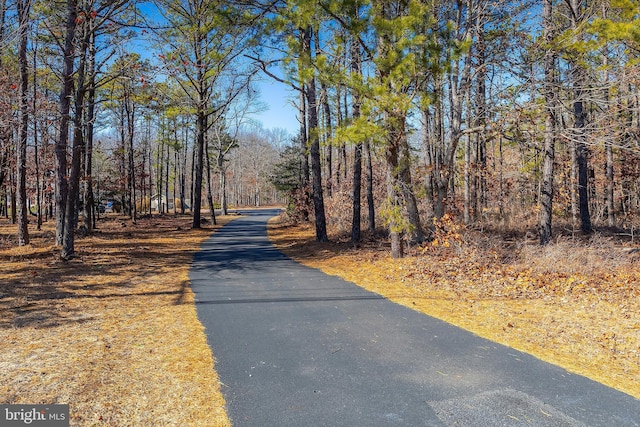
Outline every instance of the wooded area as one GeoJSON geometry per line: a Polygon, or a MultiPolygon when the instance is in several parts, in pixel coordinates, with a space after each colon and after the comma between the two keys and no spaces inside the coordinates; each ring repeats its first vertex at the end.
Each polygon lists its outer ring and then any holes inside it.
{"type": "Polygon", "coordinates": [[[484,227],[527,227],[538,232],[541,244],[552,242],[555,220],[576,232],[590,233],[599,226],[633,237],[640,221],[640,102],[639,93],[640,14],[638,0],[491,1],[487,0],[327,0],[323,1],[159,0],[155,2],[68,0],[64,3],[1,0],[0,117],[0,214],[17,225],[17,245],[29,244],[29,227],[40,227],[43,221],[56,221],[56,241],[63,259],[73,258],[76,233],[92,233],[103,210],[117,210],[135,220],[142,215],[191,212],[195,229],[202,224],[201,212],[227,211],[229,204],[254,206],[282,202],[285,194],[292,214],[314,220],[317,240],[327,240],[327,225],[349,235],[354,244],[363,238],[363,223],[371,236],[384,225],[390,239],[392,256],[402,258],[406,245],[437,239],[437,230],[449,221],[484,227]],[[257,87],[258,79],[272,79],[297,91],[300,131],[292,137],[283,129],[267,130],[251,121],[252,113],[262,108],[257,87]]]}

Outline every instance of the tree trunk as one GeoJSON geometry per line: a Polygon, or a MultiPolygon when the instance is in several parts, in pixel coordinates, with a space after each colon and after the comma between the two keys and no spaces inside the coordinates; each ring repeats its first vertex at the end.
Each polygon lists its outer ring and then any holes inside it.
{"type": "Polygon", "coordinates": [[[326,184],[327,197],[332,197],[333,157],[333,144],[331,143],[332,133],[331,109],[326,85],[323,81],[322,86],[322,103],[324,115],[325,127],[325,141],[327,153],[326,158],[327,171],[326,184]]]}
{"type": "Polygon", "coordinates": [[[10,192],[11,219],[11,223],[15,225],[17,222],[17,208],[16,185],[16,178],[15,173],[11,173],[10,182],[11,187],[10,192]]]}
{"type": "Polygon", "coordinates": [[[148,212],[150,217],[152,217],[151,201],[154,194],[153,183],[153,176],[152,159],[151,136],[151,127],[150,120],[148,117],[147,122],[146,134],[147,136],[146,140],[148,149],[148,158],[147,158],[149,174],[148,184],[149,188],[149,201],[148,212]]]}
{"type": "Polygon", "coordinates": [[[164,167],[165,172],[164,175],[164,195],[165,205],[163,209],[163,213],[169,214],[169,180],[170,172],[169,174],[170,168],[170,152],[171,148],[169,144],[164,144],[163,147],[166,148],[166,153],[163,153],[163,157],[165,162],[164,167]]]}
{"type": "MultiPolygon", "coordinates": [[[[194,185],[194,196],[193,205],[194,209],[193,224],[193,228],[197,229],[201,227],[201,215],[202,189],[203,168],[204,152],[204,146],[206,127],[206,119],[203,106],[200,111],[198,111],[196,125],[196,134],[197,134],[195,150],[196,148],[195,180],[194,185]]],[[[201,100],[200,103],[204,101],[201,100]]]]}
{"type": "MultiPolygon", "coordinates": [[[[178,207],[176,203],[178,187],[178,183],[179,179],[178,176],[179,154],[179,150],[180,144],[179,142],[177,128],[178,130],[178,122],[177,118],[174,118],[173,129],[174,129],[173,142],[174,155],[173,174],[173,199],[174,207],[173,212],[175,218],[177,214],[178,207]]],[[[205,154],[206,152],[206,132],[205,134],[205,154]]],[[[183,202],[180,200],[181,204],[183,202]]]]}
{"type": "Polygon", "coordinates": [[[574,104],[574,112],[576,120],[575,125],[578,132],[577,138],[576,155],[578,170],[578,185],[579,209],[581,224],[581,230],[586,233],[592,232],[592,228],[589,209],[588,182],[588,149],[584,140],[583,127],[584,129],[584,111],[582,101],[576,101],[574,104]]]}
{"type": "Polygon", "coordinates": [[[413,191],[413,186],[411,172],[411,159],[409,146],[406,131],[403,126],[402,131],[403,135],[400,140],[399,178],[401,183],[401,191],[407,211],[408,220],[411,226],[411,242],[416,243],[422,243],[425,239],[425,235],[422,226],[418,209],[416,197],[413,191]]]}
{"type": "Polygon", "coordinates": [[[66,176],[67,172],[67,157],[68,136],[70,117],[70,104],[74,81],[74,43],[77,15],[76,4],[76,0],[67,0],[67,20],[65,28],[65,40],[63,56],[62,88],[60,93],[59,102],[60,129],[58,138],[55,149],[56,157],[56,185],[55,189],[56,219],[56,244],[62,247],[65,225],[65,218],[67,201],[68,183],[66,176]]]}
{"type": "Polygon", "coordinates": [[[136,190],[136,178],[134,156],[134,138],[136,114],[136,108],[135,101],[130,98],[134,95],[130,92],[125,98],[127,122],[128,159],[129,198],[130,210],[130,216],[134,224],[137,222],[136,190]]]}
{"type": "Polygon", "coordinates": [[[362,160],[362,155],[363,143],[357,142],[354,148],[352,195],[352,216],[351,239],[352,244],[360,241],[361,237],[361,206],[362,160]]]}
{"type": "MultiPolygon", "coordinates": [[[[575,99],[573,105],[574,118],[575,122],[574,128],[576,144],[576,156],[578,172],[578,185],[579,209],[581,224],[581,230],[586,233],[592,232],[592,228],[589,210],[588,179],[588,149],[586,145],[585,125],[586,115],[583,102],[585,81],[584,72],[581,65],[575,62],[571,64],[572,69],[574,92],[575,99]]],[[[578,30],[581,11],[581,0],[570,0],[571,13],[570,13],[573,30],[578,30]]]]}
{"type": "MultiPolygon", "coordinates": [[[[318,120],[316,98],[315,77],[312,77],[307,86],[306,96],[308,107],[307,111],[308,117],[309,136],[310,142],[309,141],[311,164],[312,186],[315,219],[316,237],[316,241],[323,242],[328,240],[326,228],[326,219],[325,214],[321,172],[320,145],[318,134],[318,120]]],[[[305,49],[308,55],[311,56],[311,43],[312,31],[309,27],[304,33],[305,49]]]]}
{"type": "Polygon", "coordinates": [[[208,122],[206,112],[208,103],[207,100],[207,93],[205,79],[206,78],[203,67],[203,40],[199,39],[196,43],[196,50],[197,80],[197,114],[196,125],[195,166],[195,176],[193,200],[192,201],[194,210],[193,221],[193,228],[197,229],[201,228],[202,185],[203,180],[204,158],[204,149],[206,134],[208,129],[207,122],[208,122]]]}
{"type": "Polygon", "coordinates": [[[429,215],[429,219],[433,219],[433,201],[435,200],[434,191],[435,187],[434,182],[434,176],[433,169],[435,164],[434,155],[434,151],[433,136],[434,130],[432,127],[433,122],[431,113],[428,107],[424,107],[421,112],[421,122],[423,131],[422,138],[422,145],[425,158],[425,165],[427,173],[425,175],[425,187],[426,199],[431,202],[431,207],[432,209],[429,215]]]}
{"type": "Polygon", "coordinates": [[[540,239],[540,243],[544,245],[548,244],[552,238],[552,207],[554,192],[554,172],[555,142],[554,135],[555,113],[555,102],[553,90],[554,82],[554,71],[555,55],[552,49],[553,34],[552,9],[553,0],[544,0],[543,9],[543,27],[546,50],[544,57],[544,91],[546,114],[545,119],[543,172],[541,194],[540,239]]]}
{"type": "Polygon", "coordinates": [[[37,226],[37,230],[41,230],[42,224],[42,205],[43,203],[41,174],[40,161],[40,155],[39,144],[40,142],[38,133],[39,131],[38,121],[36,112],[37,108],[37,42],[34,46],[33,63],[33,73],[32,77],[33,81],[32,101],[33,115],[33,131],[34,153],[35,178],[36,182],[36,206],[37,226]]]}
{"type": "Polygon", "coordinates": [[[195,146],[194,146],[191,153],[191,158],[190,179],[190,198],[191,202],[190,207],[191,212],[193,213],[194,190],[195,164],[195,160],[196,150],[195,146]]]}
{"type": "Polygon", "coordinates": [[[613,146],[612,142],[608,138],[605,143],[606,159],[606,163],[605,167],[606,173],[606,188],[605,192],[606,196],[607,220],[610,227],[615,227],[615,216],[614,193],[614,163],[613,146]]]}
{"type": "Polygon", "coordinates": [[[299,107],[300,125],[299,135],[300,153],[301,175],[301,188],[303,192],[302,209],[301,216],[304,221],[309,221],[309,200],[308,187],[310,179],[309,150],[308,143],[307,120],[306,84],[301,84],[299,107]]]}
{"type": "Polygon", "coordinates": [[[164,134],[157,149],[157,169],[158,167],[156,190],[157,190],[156,194],[158,215],[163,213],[162,201],[163,187],[164,161],[164,157],[163,159],[164,151],[164,134]]]}
{"type": "Polygon", "coordinates": [[[177,210],[178,208],[176,202],[177,195],[178,169],[177,171],[178,165],[178,151],[174,149],[174,170],[173,187],[174,215],[175,218],[177,215],[177,210]]]}
{"type": "Polygon", "coordinates": [[[391,256],[395,259],[404,257],[403,240],[403,233],[401,223],[401,212],[402,206],[398,189],[399,182],[398,171],[398,157],[397,146],[393,141],[393,135],[391,135],[385,151],[385,157],[387,165],[387,196],[389,207],[388,222],[391,244],[391,256]]]}
{"type": "Polygon", "coordinates": [[[473,198],[472,193],[472,174],[471,170],[472,166],[471,143],[471,138],[469,134],[465,139],[464,154],[464,175],[463,179],[464,189],[463,196],[464,194],[463,209],[463,220],[465,224],[469,224],[471,221],[471,199],[473,198]]]}
{"type": "Polygon", "coordinates": [[[84,131],[83,127],[84,103],[84,98],[86,94],[85,77],[88,42],[88,29],[85,24],[83,30],[81,45],[77,53],[80,57],[80,61],[77,73],[77,78],[75,98],[75,108],[73,122],[74,127],[72,149],[71,165],[68,184],[68,194],[66,202],[65,223],[63,237],[63,243],[60,257],[65,260],[71,259],[75,254],[75,229],[77,225],[76,218],[78,211],[79,189],[82,172],[81,162],[84,149],[84,131]]]}
{"type": "MultiPolygon", "coordinates": [[[[8,161],[9,132],[8,127],[4,122],[4,120],[0,120],[0,145],[2,148],[0,151],[0,185],[3,189],[2,197],[2,201],[0,204],[0,214],[8,218],[6,178],[6,169],[8,161]]],[[[0,40],[5,40],[6,12],[7,14],[7,0],[0,0],[0,40]]],[[[3,55],[0,55],[0,69],[3,65],[3,55]]],[[[34,92],[35,90],[35,83],[34,85],[34,92]]]]}
{"type": "Polygon", "coordinates": [[[476,44],[477,57],[476,88],[476,126],[483,129],[476,134],[476,143],[474,164],[472,168],[474,180],[474,187],[475,197],[472,203],[472,208],[474,212],[474,217],[476,220],[480,218],[480,214],[483,208],[487,207],[487,185],[486,181],[487,169],[487,157],[486,152],[487,140],[484,129],[486,128],[487,120],[486,82],[487,78],[486,66],[486,50],[485,31],[484,27],[487,17],[484,4],[479,9],[476,24],[477,39],[476,44]]]}
{"type": "Polygon", "coordinates": [[[121,176],[121,183],[120,187],[121,193],[121,207],[124,214],[130,216],[130,206],[129,202],[130,186],[130,177],[126,170],[128,170],[127,163],[127,142],[125,130],[126,129],[125,122],[125,117],[124,104],[119,105],[120,113],[120,151],[118,154],[120,163],[119,165],[121,176]]]}
{"type": "Polygon", "coordinates": [[[207,181],[207,198],[209,206],[212,223],[217,226],[217,222],[215,212],[215,205],[213,199],[212,193],[211,170],[209,153],[208,148],[209,146],[208,141],[208,137],[205,141],[205,157],[206,161],[207,181]]]}
{"type": "MultiPolygon", "coordinates": [[[[342,180],[343,168],[346,172],[346,158],[343,158],[342,154],[345,143],[340,141],[337,147],[337,161],[335,177],[335,184],[339,187],[342,180]]],[[[343,124],[343,117],[341,103],[341,94],[342,92],[340,84],[336,88],[336,118],[338,127],[343,124]]]]}
{"type": "MultiPolygon", "coordinates": [[[[7,0],[0,0],[0,40],[5,40],[5,28],[6,24],[7,4],[7,0]]],[[[0,68],[3,64],[3,59],[1,54],[0,57],[0,68]]],[[[2,183],[2,181],[0,181],[0,186],[2,183]]]]}
{"type": "Polygon", "coordinates": [[[448,181],[437,180],[434,191],[433,210],[435,218],[440,219],[445,215],[446,209],[446,202],[448,191],[448,181]]]}
{"type": "MultiPolygon", "coordinates": [[[[351,242],[356,243],[360,241],[361,237],[361,198],[362,176],[362,155],[363,143],[358,141],[354,148],[353,171],[352,196],[352,217],[351,242]]],[[[353,40],[350,47],[352,60],[351,65],[351,73],[354,74],[361,80],[361,66],[359,46],[358,42],[353,40]]],[[[360,117],[360,101],[358,96],[354,93],[352,104],[352,116],[355,121],[360,117]]]]}
{"type": "Polygon", "coordinates": [[[18,135],[18,142],[16,163],[17,173],[17,211],[18,233],[18,245],[22,246],[29,244],[28,220],[29,211],[27,202],[26,185],[27,137],[29,120],[28,103],[28,81],[29,83],[27,51],[29,24],[30,0],[18,0],[17,3],[19,26],[19,49],[18,53],[20,77],[20,123],[18,135]]]}
{"type": "MultiPolygon", "coordinates": [[[[181,156],[182,163],[180,169],[180,192],[181,214],[185,214],[185,201],[186,179],[186,171],[187,163],[186,161],[188,153],[188,133],[186,127],[186,123],[183,123],[184,132],[183,133],[183,145],[184,149],[181,156]]],[[[207,163],[207,174],[211,174],[210,173],[209,167],[208,146],[208,137],[205,140],[205,156],[207,163]]],[[[209,185],[209,175],[207,177],[207,185],[209,185]]]]}
{"type": "MultiPolygon", "coordinates": [[[[93,150],[93,137],[94,125],[96,117],[95,106],[96,86],[95,82],[96,66],[95,60],[96,55],[95,36],[94,28],[91,28],[88,50],[88,85],[86,115],[86,121],[85,125],[86,133],[86,139],[84,159],[84,173],[85,177],[84,192],[84,208],[83,215],[85,228],[88,234],[96,227],[95,214],[96,205],[95,203],[93,189],[93,172],[92,168],[93,150]]],[[[93,21],[88,24],[93,27],[93,21]]]]}
{"type": "Polygon", "coordinates": [[[300,93],[300,104],[299,108],[300,120],[300,147],[302,170],[302,180],[303,188],[307,186],[310,180],[309,148],[308,143],[307,114],[306,85],[303,85],[303,89],[300,93]]]}
{"type": "Polygon", "coordinates": [[[368,140],[364,145],[365,150],[366,154],[366,162],[367,174],[366,178],[367,186],[367,193],[368,219],[368,229],[372,237],[375,235],[376,228],[375,217],[375,209],[373,172],[372,151],[368,140]]]}
{"type": "Polygon", "coordinates": [[[504,167],[503,144],[503,138],[502,134],[499,138],[499,154],[498,165],[499,163],[498,179],[499,183],[498,187],[499,191],[498,202],[499,213],[501,219],[504,219],[505,214],[504,207],[504,167]]]}
{"type": "Polygon", "coordinates": [[[219,179],[219,190],[221,202],[221,214],[224,216],[228,215],[228,203],[226,171],[226,167],[224,164],[224,158],[222,152],[219,152],[217,160],[218,164],[218,169],[220,174],[219,179]]]}

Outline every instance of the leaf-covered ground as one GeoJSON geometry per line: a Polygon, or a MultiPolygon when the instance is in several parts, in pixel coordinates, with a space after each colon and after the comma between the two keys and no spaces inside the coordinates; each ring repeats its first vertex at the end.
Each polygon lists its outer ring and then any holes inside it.
{"type": "Polygon", "coordinates": [[[637,246],[621,244],[612,239],[596,235],[586,242],[568,239],[543,248],[534,241],[524,238],[508,240],[470,232],[458,232],[452,224],[431,243],[413,249],[407,258],[392,260],[386,245],[377,241],[366,242],[357,250],[349,243],[319,243],[314,240],[313,230],[309,227],[272,222],[269,229],[271,240],[288,255],[305,264],[346,279],[399,303],[461,327],[496,342],[521,350],[639,398],[640,390],[640,254],[637,246]]]}
{"type": "Polygon", "coordinates": [[[33,231],[32,244],[26,247],[14,247],[15,227],[0,221],[0,375],[0,403],[50,404],[70,403],[71,425],[86,426],[175,426],[229,426],[212,356],[196,313],[187,273],[192,256],[214,229],[190,230],[190,218],[165,216],[141,220],[135,226],[123,219],[112,218],[99,222],[99,229],[91,236],[78,239],[76,247],[80,257],[67,263],[57,262],[51,221],[42,232],[33,231]]]}

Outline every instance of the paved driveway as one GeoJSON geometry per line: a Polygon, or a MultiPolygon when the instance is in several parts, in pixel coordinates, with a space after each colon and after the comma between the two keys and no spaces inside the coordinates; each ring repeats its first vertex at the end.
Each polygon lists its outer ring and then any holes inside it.
{"type": "Polygon", "coordinates": [[[266,223],[277,211],[246,211],[247,216],[233,221],[212,236],[196,257],[190,274],[199,317],[204,325],[215,356],[229,415],[235,427],[329,426],[640,426],[640,401],[629,396],[509,348],[491,342],[438,320],[405,308],[347,282],[296,263],[271,246],[266,234],[266,223]]]}

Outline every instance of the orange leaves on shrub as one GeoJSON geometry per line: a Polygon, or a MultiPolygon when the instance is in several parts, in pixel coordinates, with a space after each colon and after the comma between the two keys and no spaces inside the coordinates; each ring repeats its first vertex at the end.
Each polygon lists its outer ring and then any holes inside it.
{"type": "Polygon", "coordinates": [[[453,246],[460,249],[463,244],[463,237],[461,233],[465,230],[463,224],[456,223],[451,215],[446,214],[440,219],[433,217],[432,240],[425,245],[422,249],[422,254],[432,251],[436,248],[449,248],[453,246]]]}

